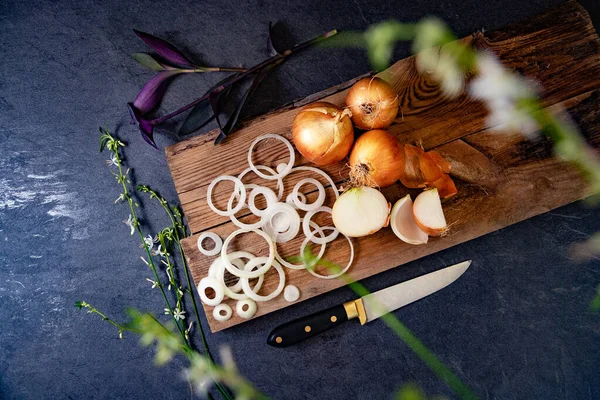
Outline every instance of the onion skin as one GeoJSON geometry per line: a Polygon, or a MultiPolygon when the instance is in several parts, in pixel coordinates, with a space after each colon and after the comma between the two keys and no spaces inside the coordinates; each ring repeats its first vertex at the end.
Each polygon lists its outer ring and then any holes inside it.
{"type": "Polygon", "coordinates": [[[357,128],[368,130],[380,129],[389,127],[396,117],[398,112],[399,104],[398,94],[394,90],[387,82],[380,78],[373,77],[362,79],[353,85],[347,94],[346,103],[352,113],[352,120],[357,128]]]}
{"type": "Polygon", "coordinates": [[[435,187],[438,191],[440,198],[448,198],[456,194],[458,191],[453,181],[448,174],[443,174],[440,178],[435,181],[431,183],[431,186],[435,187]]]}
{"type": "Polygon", "coordinates": [[[304,107],[294,118],[292,129],[293,141],[298,151],[311,162],[319,166],[329,165],[340,161],[346,157],[350,150],[354,141],[354,133],[349,110],[342,110],[329,102],[317,102],[304,107]]]}
{"type": "Polygon", "coordinates": [[[349,158],[349,162],[351,169],[350,175],[355,182],[361,185],[380,187],[390,186],[399,179],[405,165],[404,149],[395,137],[384,130],[373,130],[364,133],[356,141],[349,158]]]}
{"type": "Polygon", "coordinates": [[[415,146],[408,144],[403,145],[403,150],[405,157],[405,165],[402,167],[399,178],[403,185],[408,188],[421,188],[425,187],[425,180],[421,171],[420,164],[420,157],[423,152],[423,150],[415,146]]]}
{"type": "Polygon", "coordinates": [[[443,173],[447,174],[451,172],[452,164],[442,157],[440,153],[436,151],[429,151],[425,153],[435,161],[441,169],[443,173]]]}

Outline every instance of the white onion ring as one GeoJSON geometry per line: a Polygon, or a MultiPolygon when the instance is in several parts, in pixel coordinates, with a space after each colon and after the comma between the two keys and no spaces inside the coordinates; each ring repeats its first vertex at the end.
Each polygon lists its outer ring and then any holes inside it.
{"type": "Polygon", "coordinates": [[[212,211],[213,211],[219,215],[228,217],[236,213],[241,210],[244,205],[246,198],[246,193],[245,188],[241,180],[235,177],[227,175],[223,175],[218,177],[212,181],[208,187],[206,196],[207,202],[212,211]],[[232,181],[235,185],[234,194],[239,192],[240,198],[236,207],[230,210],[224,211],[219,210],[213,205],[211,197],[212,197],[212,192],[214,188],[217,183],[224,180],[228,180],[232,181]]]}
{"type": "MultiPolygon", "coordinates": [[[[291,269],[297,269],[295,270],[305,269],[305,264],[293,264],[283,259],[277,250],[277,246],[275,245],[276,250],[276,254],[275,256],[277,261],[284,266],[291,269]]],[[[314,222],[310,220],[309,225],[315,228],[314,232],[319,233],[322,238],[326,236],[325,235],[319,226],[314,222]]],[[[322,243],[320,251],[318,257],[319,259],[323,256],[326,249],[326,243],[322,243]]]]}
{"type": "MultiPolygon", "coordinates": [[[[264,220],[261,216],[260,219],[256,222],[251,224],[247,224],[242,222],[238,220],[234,213],[229,216],[233,224],[242,229],[251,230],[253,230],[261,228],[264,224],[264,220]]],[[[230,209],[235,196],[233,195],[229,198],[228,205],[228,210],[230,209]]]]}
{"type": "MultiPolygon", "coordinates": [[[[282,178],[277,179],[278,195],[278,201],[282,200],[284,188],[282,178]]],[[[274,175],[277,173],[271,168],[267,166],[261,165],[256,165],[255,167],[260,170],[264,170],[274,175]]],[[[249,167],[248,167],[238,175],[238,179],[241,181],[244,176],[253,170],[249,167]]],[[[260,185],[252,184],[245,184],[246,188],[252,188],[257,187],[260,185]]]]}
{"type": "Polygon", "coordinates": [[[300,218],[297,211],[293,207],[286,203],[277,203],[268,209],[269,212],[264,216],[265,222],[263,229],[275,242],[282,243],[290,241],[298,234],[300,227],[300,218]],[[276,230],[272,222],[272,218],[279,213],[283,213],[288,216],[290,221],[288,230],[281,232],[276,230]]]}
{"type": "Polygon", "coordinates": [[[303,222],[303,232],[306,237],[311,237],[311,242],[318,244],[328,243],[336,239],[339,233],[337,229],[333,228],[333,232],[325,237],[320,238],[314,237],[314,234],[310,230],[309,224],[311,219],[316,213],[323,212],[332,213],[332,209],[328,207],[323,206],[313,210],[309,211],[305,214],[303,222]]]}
{"type": "Polygon", "coordinates": [[[285,169],[287,166],[287,164],[285,163],[281,163],[276,166],[276,170],[278,173],[282,173],[285,169]]]}
{"type": "Polygon", "coordinates": [[[256,302],[250,299],[245,299],[237,302],[236,307],[236,312],[240,317],[244,319],[248,319],[252,318],[255,314],[257,310],[257,306],[256,302]],[[243,310],[244,306],[245,305],[249,306],[247,310],[243,310]]]}
{"type": "MultiPolygon", "coordinates": [[[[225,293],[227,296],[227,290],[231,291],[236,293],[242,291],[241,284],[239,280],[232,286],[227,286],[224,279],[224,266],[221,257],[217,257],[211,264],[208,271],[208,275],[219,279],[224,286],[225,293]]],[[[253,254],[247,252],[239,251],[228,254],[228,256],[233,265],[239,268],[244,268],[245,264],[246,264],[241,258],[251,259],[255,257],[253,254]]]]}
{"type": "Polygon", "coordinates": [[[230,319],[233,313],[232,309],[229,305],[225,303],[222,303],[218,305],[213,309],[213,318],[216,320],[221,322],[226,321],[230,319]],[[221,315],[221,311],[225,311],[225,315],[221,315]]]}
{"type": "MultiPolygon", "coordinates": [[[[254,290],[250,288],[249,280],[245,278],[241,278],[243,292],[251,299],[258,302],[263,302],[271,300],[280,294],[283,290],[285,283],[285,274],[280,264],[276,260],[271,264],[277,271],[279,275],[279,283],[277,287],[273,292],[268,295],[264,296],[258,295],[254,290]]],[[[247,263],[245,268],[251,269],[260,264],[264,262],[266,266],[269,259],[266,257],[257,257],[247,263]]]]}
{"type": "Polygon", "coordinates": [[[331,187],[334,192],[336,199],[339,197],[339,191],[335,183],[329,175],[323,171],[317,168],[308,166],[299,166],[292,169],[292,172],[300,170],[301,171],[309,171],[317,173],[324,177],[328,182],[331,186],[331,187]]]}
{"type": "Polygon", "coordinates": [[[218,235],[213,232],[204,232],[197,238],[197,245],[200,252],[206,256],[213,256],[219,253],[221,249],[223,241],[218,235]],[[206,238],[213,240],[215,247],[210,250],[203,248],[202,243],[206,238]]]}
{"type": "MultiPolygon", "coordinates": [[[[293,207],[297,209],[292,196],[292,193],[289,193],[286,197],[285,202],[293,207]]],[[[307,200],[305,195],[303,193],[299,192],[298,193],[298,198],[301,202],[306,203],[307,200]]]]}
{"type": "Polygon", "coordinates": [[[275,256],[275,252],[273,240],[269,236],[268,234],[260,230],[239,229],[239,230],[232,232],[224,241],[221,251],[221,256],[224,262],[225,268],[232,274],[241,278],[256,278],[266,273],[273,263],[275,256]],[[251,271],[241,270],[232,265],[227,256],[227,249],[229,244],[234,237],[244,233],[249,233],[250,231],[263,237],[269,246],[269,255],[268,259],[269,261],[256,271],[251,271]]]}
{"type": "Polygon", "coordinates": [[[324,203],[326,195],[324,186],[320,182],[313,178],[304,178],[299,181],[294,187],[292,193],[292,199],[296,207],[304,211],[310,211],[315,210],[322,206],[324,203]],[[319,193],[318,198],[314,202],[309,204],[305,203],[302,203],[298,196],[299,191],[301,187],[307,183],[311,183],[318,189],[319,193]]]}
{"type": "MultiPolygon", "coordinates": [[[[225,295],[230,298],[236,300],[241,300],[248,299],[248,296],[244,293],[237,293],[225,285],[224,290],[225,295]]],[[[229,254],[230,259],[234,260],[239,256],[247,258],[250,260],[256,258],[252,254],[251,257],[246,257],[247,252],[234,252],[229,254]]],[[[257,282],[252,289],[253,291],[258,292],[262,286],[264,279],[264,274],[259,276],[257,282]]],[[[220,267],[219,274],[217,278],[224,282],[224,275],[225,267],[220,267]]],[[[232,288],[236,288],[239,283],[240,291],[242,288],[242,282],[240,278],[232,288]]],[[[244,270],[250,270],[246,268],[247,262],[243,267],[244,270]]]]}
{"type": "Polygon", "coordinates": [[[272,205],[278,202],[277,196],[274,191],[266,187],[258,186],[253,188],[248,197],[248,207],[252,213],[260,217],[261,217],[268,213],[267,209],[272,205]],[[253,202],[258,194],[262,194],[267,202],[267,207],[263,210],[258,209],[253,202]]]}
{"type": "Polygon", "coordinates": [[[217,278],[207,276],[201,279],[197,287],[199,295],[202,301],[206,304],[210,306],[215,306],[221,303],[224,297],[224,285],[217,278]],[[212,288],[215,293],[215,297],[212,299],[208,298],[205,291],[208,288],[212,288]]]}
{"type": "MultiPolygon", "coordinates": [[[[350,246],[350,258],[348,263],[345,268],[341,271],[335,274],[331,275],[322,275],[316,272],[311,268],[307,268],[308,272],[315,276],[319,278],[326,279],[333,279],[338,277],[344,274],[349,269],[353,262],[354,254],[354,250],[353,245],[351,240],[348,236],[341,234],[347,239],[350,246]]],[[[301,247],[301,254],[303,254],[306,246],[311,239],[311,236],[307,236],[303,243],[301,247]]],[[[335,230],[335,227],[320,227],[320,229],[325,230],[325,229],[330,230],[335,230]]],[[[313,264],[318,264],[318,261],[313,264]]],[[[242,284],[243,289],[245,284],[242,284]]]]}
{"type": "Polygon", "coordinates": [[[300,292],[298,288],[294,285],[286,285],[284,289],[284,299],[288,302],[294,302],[298,300],[300,296],[300,292]]]}
{"type": "Polygon", "coordinates": [[[287,175],[292,169],[294,165],[295,159],[295,154],[294,149],[291,144],[287,139],[280,135],[272,134],[265,134],[255,139],[250,146],[248,153],[248,163],[253,172],[259,176],[265,179],[270,180],[280,179],[287,175]],[[256,144],[261,141],[266,139],[274,139],[279,140],[285,144],[288,148],[290,153],[290,159],[288,163],[284,169],[276,174],[271,175],[271,176],[261,173],[256,166],[252,163],[252,152],[256,144]]]}

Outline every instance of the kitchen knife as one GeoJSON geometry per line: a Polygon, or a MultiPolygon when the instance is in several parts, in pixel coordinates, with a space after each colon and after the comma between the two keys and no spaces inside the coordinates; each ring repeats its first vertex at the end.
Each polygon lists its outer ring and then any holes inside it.
{"type": "Polygon", "coordinates": [[[374,320],[385,314],[425,297],[449,285],[461,276],[471,264],[469,260],[386,288],[358,299],[306,316],[278,326],[269,334],[267,343],[272,346],[281,348],[289,346],[316,335],[341,324],[351,319],[358,318],[361,325],[374,320]]]}

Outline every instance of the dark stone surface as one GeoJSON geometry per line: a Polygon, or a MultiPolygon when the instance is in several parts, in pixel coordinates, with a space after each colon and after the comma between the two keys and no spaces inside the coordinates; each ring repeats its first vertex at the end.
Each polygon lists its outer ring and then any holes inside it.
{"type": "MultiPolygon", "coordinates": [[[[481,28],[494,29],[533,15],[561,2],[557,0],[512,1],[363,1],[242,2],[74,1],[0,1],[0,359],[0,399],[190,398],[190,389],[181,377],[182,360],[161,368],[152,365],[152,350],[141,348],[132,334],[120,342],[113,327],[72,307],[76,300],[85,299],[120,321],[127,305],[154,312],[163,309],[159,296],[148,287],[148,270],[139,260],[138,244],[121,222],[129,214],[122,205],[112,204],[119,192],[98,150],[97,126],[106,124],[128,142],[127,155],[138,182],[151,184],[173,202],[177,199],[163,153],[146,146],[129,122],[125,105],[151,75],[130,59],[131,52],[148,50],[130,30],[135,27],[168,38],[194,56],[211,64],[250,65],[266,57],[265,34],[268,21],[283,21],[297,42],[330,29],[364,29],[371,23],[391,18],[412,21],[432,13],[444,18],[461,36],[481,28]]],[[[372,291],[467,258],[475,260],[468,273],[450,288],[395,313],[410,329],[484,399],[600,399],[600,316],[587,311],[600,277],[598,260],[575,265],[565,256],[571,243],[585,239],[600,226],[599,212],[578,202],[364,281],[372,291]]],[[[391,398],[399,385],[414,380],[430,394],[454,395],[380,320],[360,328],[356,323],[284,351],[266,346],[266,334],[277,324],[352,298],[351,290],[345,288],[209,337],[212,348],[229,343],[242,373],[264,392],[274,398],[391,398]]],[[[245,115],[257,114],[362,74],[370,68],[363,51],[311,49],[282,66],[265,82],[245,115]]],[[[168,93],[164,109],[173,109],[219,78],[213,75],[180,78],[168,93]]],[[[166,223],[158,207],[144,202],[145,218],[155,221],[154,231],[166,223]]],[[[158,143],[165,147],[171,139],[159,134],[158,143]]],[[[408,46],[399,47],[397,57],[408,55],[408,46]]]]}

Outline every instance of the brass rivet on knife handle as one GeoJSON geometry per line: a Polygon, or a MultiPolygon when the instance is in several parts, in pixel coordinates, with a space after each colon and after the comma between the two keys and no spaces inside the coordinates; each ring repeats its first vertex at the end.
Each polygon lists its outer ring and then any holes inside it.
{"type": "Polygon", "coordinates": [[[362,299],[357,299],[352,301],[344,303],[344,308],[346,312],[348,320],[358,318],[362,326],[366,323],[366,315],[362,299]]]}

